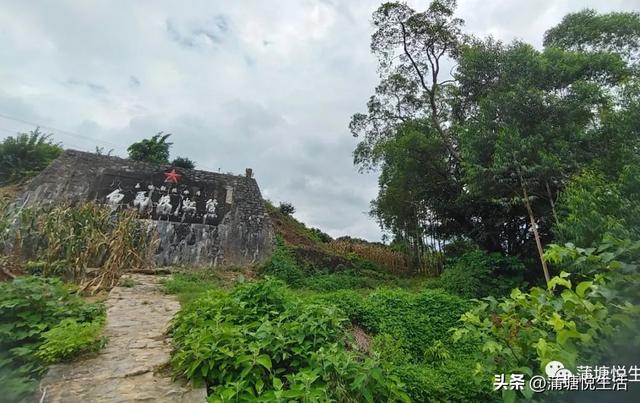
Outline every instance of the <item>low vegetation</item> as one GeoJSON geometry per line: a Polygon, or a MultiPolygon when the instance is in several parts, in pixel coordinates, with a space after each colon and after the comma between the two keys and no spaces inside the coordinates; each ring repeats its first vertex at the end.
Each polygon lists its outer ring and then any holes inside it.
{"type": "Polygon", "coordinates": [[[195,300],[175,318],[172,333],[176,350],[172,360],[174,367],[179,373],[196,382],[206,384],[210,392],[210,401],[233,401],[261,399],[271,401],[325,401],[330,400],[353,401],[406,401],[406,396],[400,391],[397,379],[382,368],[376,360],[348,351],[341,313],[334,307],[307,302],[296,298],[278,281],[268,279],[260,282],[238,285],[228,294],[215,291],[195,300]]]}
{"type": "Polygon", "coordinates": [[[0,382],[3,394],[1,400],[14,402],[23,401],[35,391],[39,377],[44,373],[48,365],[99,348],[105,342],[101,334],[104,318],[104,306],[97,304],[89,304],[76,294],[75,289],[54,278],[42,278],[26,276],[7,282],[0,282],[0,382]]]}

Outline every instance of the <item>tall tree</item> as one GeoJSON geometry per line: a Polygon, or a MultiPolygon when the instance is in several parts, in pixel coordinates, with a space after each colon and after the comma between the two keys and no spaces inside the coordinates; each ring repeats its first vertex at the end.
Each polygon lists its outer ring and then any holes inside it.
{"type": "Polygon", "coordinates": [[[167,164],[169,163],[169,152],[172,143],[166,141],[172,134],[164,134],[160,132],[148,139],[144,139],[139,142],[134,143],[129,146],[127,150],[129,154],[129,158],[133,160],[167,164]]]}
{"type": "MultiPolygon", "coordinates": [[[[381,169],[379,195],[372,205],[372,212],[384,227],[419,248],[426,230],[443,238],[463,237],[472,239],[485,249],[519,255],[532,255],[553,237],[550,228],[557,219],[555,200],[571,176],[588,165],[608,166],[612,176],[638,156],[638,89],[637,70],[626,52],[640,36],[629,37],[629,29],[624,30],[618,43],[632,45],[612,47],[593,42],[585,47],[576,46],[578,39],[563,42],[562,29],[551,30],[543,51],[518,41],[508,45],[491,39],[481,40],[461,33],[462,21],[454,17],[455,1],[434,1],[425,12],[418,12],[401,3],[384,3],[373,15],[372,52],[380,59],[380,84],[367,104],[368,112],[353,115],[350,127],[353,134],[361,139],[354,152],[354,162],[362,169],[381,169]],[[451,77],[439,78],[444,65],[456,67],[451,77]]],[[[640,22],[638,15],[631,14],[624,18],[640,22]]],[[[592,32],[599,26],[590,22],[592,32]]],[[[610,24],[601,29],[610,31],[610,24]]]]}

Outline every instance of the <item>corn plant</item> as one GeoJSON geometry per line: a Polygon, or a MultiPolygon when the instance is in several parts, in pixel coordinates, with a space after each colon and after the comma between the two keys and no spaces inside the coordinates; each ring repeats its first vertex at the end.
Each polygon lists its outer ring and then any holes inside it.
{"type": "Polygon", "coordinates": [[[135,213],[131,211],[112,213],[108,207],[94,203],[88,203],[73,205],[67,203],[60,206],[38,206],[20,209],[10,213],[3,213],[0,224],[2,247],[8,254],[13,265],[37,269],[45,276],[58,275],[82,285],[81,289],[94,292],[101,288],[111,288],[125,269],[133,267],[146,268],[151,264],[151,254],[154,249],[155,239],[148,237],[141,221],[137,220],[135,213]],[[87,278],[88,268],[98,268],[97,275],[92,278],[87,278]]]}

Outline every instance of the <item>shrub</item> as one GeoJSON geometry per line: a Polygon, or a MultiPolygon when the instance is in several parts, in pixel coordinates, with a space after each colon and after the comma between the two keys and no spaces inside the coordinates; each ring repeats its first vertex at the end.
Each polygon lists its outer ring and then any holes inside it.
{"type": "Polygon", "coordinates": [[[58,144],[54,144],[50,139],[51,135],[43,134],[37,129],[28,133],[21,133],[14,136],[7,137],[0,145],[0,172],[2,172],[0,179],[0,186],[19,182],[31,178],[48,166],[50,162],[56,158],[62,153],[62,149],[58,144]]]}
{"type": "MultiPolygon", "coordinates": [[[[554,264],[563,266],[567,270],[552,278],[546,289],[535,287],[527,292],[514,289],[509,297],[499,300],[489,296],[462,317],[462,326],[454,332],[455,339],[480,338],[483,355],[478,357],[477,374],[478,380],[491,384],[494,374],[544,374],[544,369],[549,361],[560,361],[574,374],[577,366],[589,363],[624,365],[634,364],[632,351],[636,353],[640,350],[640,344],[637,336],[640,322],[639,289],[640,280],[637,269],[640,255],[640,242],[627,241],[618,243],[611,242],[598,248],[582,249],[571,245],[550,247],[545,256],[554,264]]],[[[532,393],[528,388],[521,392],[523,397],[530,398],[532,393]]],[[[511,401],[515,399],[516,391],[505,391],[511,401]]]]}
{"type": "Polygon", "coordinates": [[[294,255],[287,247],[282,239],[278,238],[276,241],[276,247],[268,260],[263,267],[263,270],[265,274],[273,276],[284,281],[288,284],[294,286],[301,286],[303,281],[304,274],[298,266],[294,255]]]}
{"type": "Polygon", "coordinates": [[[22,277],[9,282],[0,283],[0,383],[3,387],[3,397],[10,401],[19,401],[34,391],[38,377],[47,369],[44,361],[35,354],[45,339],[44,334],[66,319],[72,320],[78,323],[91,323],[104,315],[104,309],[101,305],[85,303],[80,297],[72,293],[70,288],[57,279],[46,279],[34,277],[22,277]]]}
{"type": "Polygon", "coordinates": [[[447,361],[436,367],[426,364],[411,364],[399,365],[392,368],[392,373],[402,380],[409,395],[414,402],[458,402],[462,403],[471,402],[494,402],[500,400],[500,394],[492,390],[491,383],[478,384],[474,382],[472,375],[473,362],[468,359],[455,358],[447,361]]]}
{"type": "Polygon", "coordinates": [[[279,209],[280,213],[281,213],[286,216],[293,215],[291,214],[295,213],[295,208],[291,203],[287,202],[280,202],[278,209],[279,209]]]}
{"type": "Polygon", "coordinates": [[[572,179],[560,197],[559,205],[560,219],[554,230],[560,242],[570,242],[585,247],[595,247],[608,235],[621,239],[627,238],[638,239],[640,233],[640,168],[627,166],[617,181],[611,181],[598,172],[586,171],[572,179]]]}
{"type": "Polygon", "coordinates": [[[106,344],[106,338],[102,336],[102,332],[104,321],[102,317],[90,322],[79,323],[74,319],[65,319],[42,335],[44,342],[39,346],[36,356],[48,363],[53,363],[69,359],[83,353],[98,351],[106,344]]]}
{"type": "Polygon", "coordinates": [[[318,228],[313,227],[309,229],[309,232],[312,238],[320,242],[325,243],[329,243],[333,240],[332,237],[318,228]]]}
{"type": "Polygon", "coordinates": [[[351,290],[345,290],[323,295],[315,298],[326,302],[334,304],[343,310],[351,322],[358,325],[375,334],[389,334],[395,339],[402,342],[402,348],[409,352],[414,361],[422,360],[426,348],[439,340],[447,341],[449,337],[448,330],[458,324],[459,317],[471,307],[470,303],[456,296],[451,295],[441,290],[425,290],[418,294],[398,289],[379,289],[366,296],[361,295],[351,290]]]}
{"type": "Polygon", "coordinates": [[[440,287],[451,293],[467,298],[479,298],[489,295],[500,296],[507,295],[513,288],[525,286],[524,279],[524,266],[517,258],[505,256],[498,253],[490,253],[480,250],[474,250],[465,253],[457,258],[450,259],[447,267],[438,280],[432,283],[430,287],[440,287]]]}
{"type": "Polygon", "coordinates": [[[302,284],[303,287],[318,291],[335,291],[345,289],[351,289],[366,288],[371,289],[380,284],[380,281],[370,277],[359,276],[352,272],[343,272],[345,273],[318,274],[305,278],[302,284]]]}
{"type": "Polygon", "coordinates": [[[172,166],[177,167],[188,169],[194,169],[195,167],[195,163],[191,160],[189,158],[183,157],[176,157],[171,163],[172,166]]]}
{"type": "Polygon", "coordinates": [[[292,297],[282,283],[273,279],[268,279],[262,282],[238,285],[228,297],[205,295],[178,313],[173,323],[172,332],[175,347],[172,362],[176,371],[197,383],[207,383],[212,401],[258,399],[272,401],[313,401],[322,400],[391,401],[406,400],[395,378],[387,376],[374,360],[358,356],[345,350],[344,342],[343,319],[335,307],[303,302],[292,297]]]}

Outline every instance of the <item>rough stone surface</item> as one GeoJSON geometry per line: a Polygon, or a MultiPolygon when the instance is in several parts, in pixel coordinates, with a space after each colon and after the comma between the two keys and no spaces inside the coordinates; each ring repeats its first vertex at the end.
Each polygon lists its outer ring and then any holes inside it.
{"type": "Polygon", "coordinates": [[[158,234],[158,246],[155,257],[157,265],[187,264],[194,265],[241,265],[261,261],[270,254],[274,238],[273,227],[266,211],[258,185],[250,172],[242,176],[176,168],[170,166],[147,163],[71,150],[67,150],[29,184],[25,192],[21,195],[19,203],[26,206],[38,203],[60,203],[66,201],[74,203],[93,200],[107,204],[107,196],[115,190],[121,191],[122,198],[117,204],[117,209],[134,208],[140,211],[140,218],[147,221],[150,236],[158,234]],[[164,195],[170,203],[170,214],[165,214],[159,206],[164,195]],[[177,183],[171,182],[166,174],[174,169],[178,172],[179,179],[177,183]],[[149,200],[142,209],[135,199],[140,196],[149,200]]]}
{"type": "Polygon", "coordinates": [[[190,385],[177,381],[172,381],[169,366],[171,346],[166,334],[169,322],[179,308],[179,304],[174,297],[162,294],[159,289],[159,276],[136,274],[130,274],[134,287],[116,287],[111,291],[107,301],[107,319],[105,334],[109,339],[107,346],[95,356],[68,363],[52,366],[40,385],[40,392],[34,401],[39,401],[44,393],[43,402],[203,402],[207,399],[205,389],[192,389],[190,385]]]}

